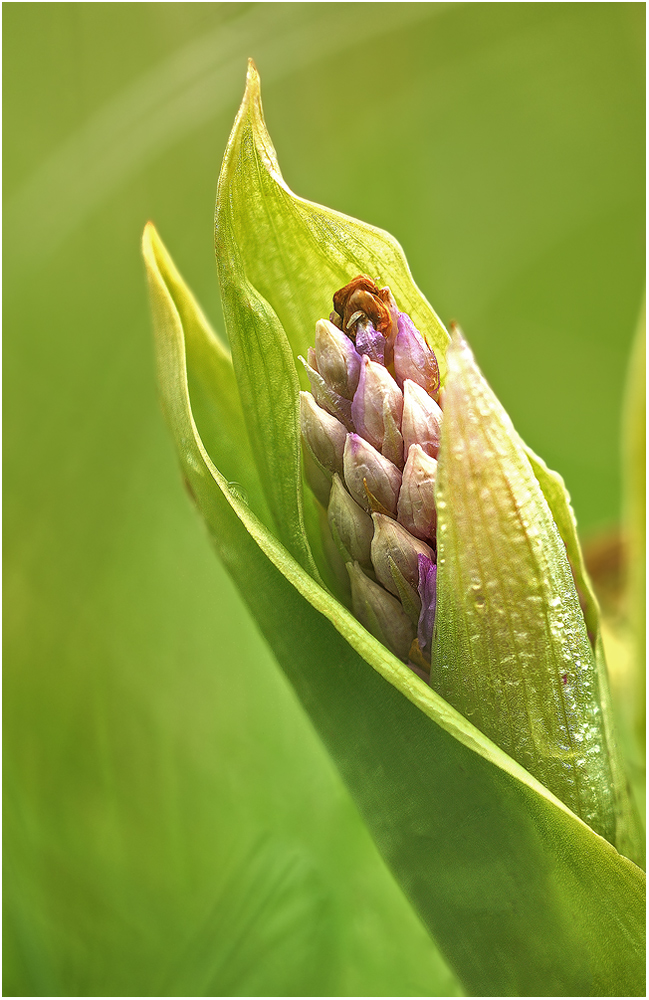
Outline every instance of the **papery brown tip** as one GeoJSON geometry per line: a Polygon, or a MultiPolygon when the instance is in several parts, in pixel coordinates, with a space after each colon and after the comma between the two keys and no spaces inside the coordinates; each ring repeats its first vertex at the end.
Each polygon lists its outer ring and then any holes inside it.
{"type": "Polygon", "coordinates": [[[369,276],[360,274],[333,295],[334,310],[342,319],[342,328],[353,340],[355,335],[353,328],[362,314],[371,321],[375,329],[388,339],[392,332],[392,315],[385,301],[385,289],[379,289],[377,285],[369,276]]]}

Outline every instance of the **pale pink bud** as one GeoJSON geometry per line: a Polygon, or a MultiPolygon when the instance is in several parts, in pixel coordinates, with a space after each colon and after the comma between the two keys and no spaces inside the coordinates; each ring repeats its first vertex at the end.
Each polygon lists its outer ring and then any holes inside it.
{"type": "Polygon", "coordinates": [[[308,364],[302,356],[297,356],[304,366],[311,384],[313,395],[318,405],[337,418],[350,431],[354,430],[351,414],[351,401],[342,396],[333,389],[313,366],[311,362],[315,356],[313,349],[309,349],[309,360],[308,364]]]}
{"type": "Polygon", "coordinates": [[[367,568],[371,568],[370,549],[374,530],[371,518],[350,496],[338,475],[334,475],[328,507],[328,522],[331,533],[345,561],[355,561],[367,568]]]}
{"type": "Polygon", "coordinates": [[[392,462],[401,467],[403,463],[403,443],[400,430],[403,410],[403,396],[395,381],[384,366],[370,360],[367,356],[363,356],[358,387],[354,396],[351,413],[356,431],[392,462]]]}
{"type": "Polygon", "coordinates": [[[439,369],[436,357],[432,349],[428,346],[408,315],[404,313],[399,313],[398,322],[398,330],[394,346],[394,362],[395,378],[401,388],[406,379],[410,379],[422,387],[427,393],[436,394],[440,387],[439,369]]]}
{"type": "Polygon", "coordinates": [[[345,484],[354,500],[369,513],[374,509],[371,499],[368,495],[368,491],[384,511],[396,516],[397,504],[401,482],[401,473],[397,467],[382,455],[370,444],[357,434],[348,434],[343,455],[343,464],[345,484]]]}
{"type": "Polygon", "coordinates": [[[404,451],[403,438],[388,401],[384,398],[383,414],[384,428],[384,436],[381,450],[382,454],[396,465],[399,469],[403,469],[404,459],[404,451]]]}
{"type": "Polygon", "coordinates": [[[301,428],[303,437],[318,462],[329,472],[342,474],[343,468],[343,454],[347,433],[345,428],[340,421],[319,406],[310,393],[302,391],[300,395],[300,406],[301,428]]]}
{"type": "Polygon", "coordinates": [[[410,379],[406,379],[403,388],[404,403],[401,432],[403,436],[404,450],[406,456],[411,444],[419,444],[428,455],[437,459],[440,444],[441,426],[443,414],[439,406],[420,385],[410,379]]]}
{"type": "Polygon", "coordinates": [[[426,543],[414,537],[398,522],[376,512],[373,516],[374,526],[374,533],[371,546],[371,558],[378,581],[395,596],[402,597],[402,579],[406,582],[415,594],[416,611],[418,617],[420,604],[418,595],[419,577],[419,569],[418,556],[424,556],[433,561],[435,555],[426,543]],[[398,572],[394,573],[394,566],[398,572]]]}
{"type": "Polygon", "coordinates": [[[326,320],[319,320],[316,325],[315,340],[315,355],[317,363],[315,366],[327,383],[340,395],[351,400],[357,387],[360,373],[360,357],[350,339],[332,323],[326,320]]]}
{"type": "Polygon", "coordinates": [[[403,474],[402,484],[398,501],[397,517],[400,523],[412,534],[422,539],[433,538],[436,524],[436,512],[434,494],[437,469],[437,461],[426,453],[420,445],[414,444],[410,446],[403,474]]]}
{"type": "Polygon", "coordinates": [[[347,567],[351,584],[353,613],[365,628],[397,656],[406,661],[415,635],[415,627],[406,614],[398,600],[364,574],[358,563],[348,563],[347,567]]]}

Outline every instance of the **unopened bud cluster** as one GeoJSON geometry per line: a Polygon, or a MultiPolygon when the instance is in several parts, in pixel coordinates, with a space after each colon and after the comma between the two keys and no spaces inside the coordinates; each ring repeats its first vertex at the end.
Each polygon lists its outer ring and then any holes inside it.
{"type": "Polygon", "coordinates": [[[429,673],[436,600],[436,515],[434,494],[442,415],[438,402],[439,372],[436,357],[406,313],[400,312],[388,287],[380,288],[363,274],[335,293],[330,319],[316,323],[315,348],[309,349],[306,367],[313,393],[301,392],[301,424],[306,475],[313,492],[326,509],[329,530],[350,575],[352,611],[362,624],[392,651],[425,678],[429,673]]]}

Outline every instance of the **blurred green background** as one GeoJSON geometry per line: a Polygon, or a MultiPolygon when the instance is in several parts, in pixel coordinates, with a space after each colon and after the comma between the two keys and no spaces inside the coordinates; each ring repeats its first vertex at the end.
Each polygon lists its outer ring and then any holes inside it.
{"type": "Polygon", "coordinates": [[[332,765],[208,545],[204,529],[184,494],[156,398],[149,319],[138,240],[150,217],[209,316],[222,331],[212,247],[213,202],[221,157],[243,90],[249,54],[260,68],[267,120],[287,181],[297,193],[386,228],[402,242],[416,280],[444,319],[461,322],[482,367],[528,443],[565,476],[584,533],[615,523],[620,511],[619,426],[625,367],[644,288],[644,3],[214,4],[9,3],[4,5],[5,185],[5,751],[5,995],[458,995],[462,992],[381,861],[332,765]]]}

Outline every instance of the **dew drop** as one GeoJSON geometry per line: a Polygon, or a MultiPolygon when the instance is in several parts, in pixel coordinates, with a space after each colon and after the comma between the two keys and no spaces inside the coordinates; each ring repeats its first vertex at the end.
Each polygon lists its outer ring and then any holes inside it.
{"type": "Polygon", "coordinates": [[[232,496],[236,499],[248,506],[249,502],[248,494],[241,484],[234,482],[228,482],[228,489],[232,496]]]}

